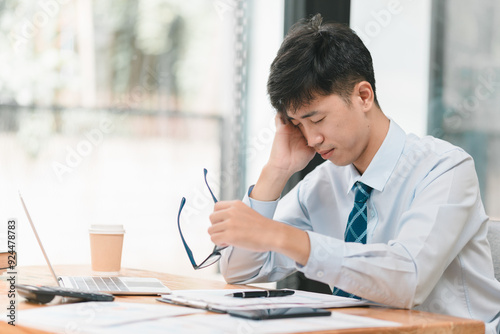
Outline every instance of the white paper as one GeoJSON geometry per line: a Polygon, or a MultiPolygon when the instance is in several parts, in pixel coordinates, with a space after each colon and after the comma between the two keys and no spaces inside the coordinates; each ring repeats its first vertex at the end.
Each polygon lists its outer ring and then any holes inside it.
{"type": "Polygon", "coordinates": [[[218,310],[222,311],[231,310],[257,309],[295,307],[335,308],[336,307],[351,307],[368,305],[368,302],[356,299],[343,297],[332,295],[295,290],[295,294],[283,297],[241,298],[237,298],[227,295],[236,292],[241,292],[241,289],[233,290],[180,290],[172,291],[172,294],[162,296],[163,300],[185,305],[212,310],[218,310]]]}
{"type": "Polygon", "coordinates": [[[107,328],[111,326],[124,325],[156,319],[164,317],[171,317],[204,312],[196,309],[162,304],[128,303],[124,302],[84,302],[82,303],[67,304],[52,306],[40,307],[35,309],[23,310],[19,312],[19,317],[18,321],[19,325],[41,329],[59,333],[71,333],[92,332],[99,328],[107,328]]]}
{"type": "Polygon", "coordinates": [[[126,326],[114,326],[101,329],[94,331],[95,334],[133,334],[137,333],[160,334],[166,333],[187,334],[197,333],[198,334],[228,334],[241,333],[264,334],[272,334],[304,332],[354,328],[383,327],[391,327],[400,326],[399,323],[358,316],[350,315],[337,312],[332,312],[332,316],[322,317],[296,318],[268,320],[250,320],[224,315],[206,314],[172,318],[164,318],[152,321],[131,324],[126,326]]]}

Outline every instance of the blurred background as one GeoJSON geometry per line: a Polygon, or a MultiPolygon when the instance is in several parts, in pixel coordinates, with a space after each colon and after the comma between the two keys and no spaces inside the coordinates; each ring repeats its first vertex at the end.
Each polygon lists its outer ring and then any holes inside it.
{"type": "MultiPolygon", "coordinates": [[[[54,264],[90,264],[88,230],[89,224],[123,224],[126,230],[122,264],[128,267],[220,279],[216,265],[197,272],[192,269],[179,236],[177,218],[181,197],[188,199],[181,220],[184,234],[197,260],[202,261],[214,248],[206,232],[213,202],[203,180],[203,167],[208,169],[208,181],[219,199],[240,199],[249,185],[255,182],[268,156],[274,132],[274,114],[266,93],[268,69],[288,28],[299,19],[320,12],[325,20],[350,24],[372,52],[377,83],[378,98],[384,112],[410,133],[440,137],[462,147],[474,157],[484,203],[489,216],[500,216],[499,200],[500,134],[500,31],[494,28],[500,19],[500,2],[492,0],[467,1],[463,0],[272,0],[102,0],[2,0],[0,6],[0,238],[5,239],[7,219],[16,218],[19,224],[18,247],[19,265],[44,265],[44,260],[19,204],[18,191],[22,193],[49,256],[54,264]]],[[[304,175],[300,173],[291,182],[295,182],[304,175]]]]}

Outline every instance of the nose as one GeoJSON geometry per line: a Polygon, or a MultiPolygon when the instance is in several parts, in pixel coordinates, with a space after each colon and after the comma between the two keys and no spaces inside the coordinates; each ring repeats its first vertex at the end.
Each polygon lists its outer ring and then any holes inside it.
{"type": "Polygon", "coordinates": [[[308,146],[314,148],[319,145],[323,143],[324,139],[323,135],[313,129],[309,128],[304,131],[304,135],[306,139],[307,143],[308,146]]]}

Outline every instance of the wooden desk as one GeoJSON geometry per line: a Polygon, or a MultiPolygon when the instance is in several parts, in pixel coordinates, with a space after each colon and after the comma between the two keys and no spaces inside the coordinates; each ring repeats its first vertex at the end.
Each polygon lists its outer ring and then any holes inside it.
{"type": "MultiPolygon", "coordinates": [[[[334,309],[335,311],[355,315],[368,317],[401,323],[404,327],[384,328],[339,330],[319,333],[371,333],[375,334],[390,333],[409,333],[413,334],[424,333],[445,333],[466,334],[485,333],[484,325],[481,321],[465,319],[418,311],[371,307],[369,308],[350,308],[334,309]]],[[[159,279],[172,290],[183,289],[228,289],[241,288],[245,286],[231,285],[218,281],[202,280],[171,274],[129,269],[122,269],[122,276],[155,277],[159,279]]],[[[53,280],[46,266],[18,268],[18,284],[27,284],[54,285],[53,280]]],[[[41,334],[47,332],[35,329],[18,326],[12,326],[0,320],[0,333],[4,334],[31,333],[41,334]]],[[[63,266],[55,268],[59,275],[89,275],[90,269],[85,266],[63,266]]],[[[122,297],[116,297],[116,301],[124,302],[158,303],[153,296],[126,296],[122,297]]],[[[7,293],[8,287],[6,281],[0,281],[0,308],[6,312],[4,305],[8,304],[7,293]]],[[[17,306],[19,310],[46,306],[27,303],[19,297],[17,306]]]]}

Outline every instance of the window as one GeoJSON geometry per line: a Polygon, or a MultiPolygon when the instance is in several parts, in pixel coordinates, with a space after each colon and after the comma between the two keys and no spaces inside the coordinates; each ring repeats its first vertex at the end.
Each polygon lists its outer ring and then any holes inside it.
{"type": "Polygon", "coordinates": [[[487,213],[494,217],[500,217],[500,208],[497,203],[500,196],[498,169],[500,165],[500,115],[498,111],[500,100],[500,35],[496,29],[500,8],[500,4],[494,1],[470,2],[462,0],[453,2],[444,0],[433,2],[432,31],[433,39],[431,61],[431,92],[429,114],[429,131],[465,149],[474,158],[483,200],[487,213]]]}
{"type": "MultiPolygon", "coordinates": [[[[4,1],[0,17],[0,41],[2,65],[0,72],[0,176],[2,213],[23,220],[27,219],[19,208],[17,189],[21,190],[50,257],[55,264],[90,263],[88,226],[96,223],[123,224],[126,230],[122,265],[137,268],[166,271],[175,263],[176,272],[194,274],[185,253],[177,231],[176,219],[181,197],[190,199],[192,223],[186,225],[186,238],[191,238],[195,254],[205,255],[213,246],[206,232],[208,222],[201,212],[211,211],[204,191],[203,168],[209,169],[209,179],[217,195],[222,192],[223,131],[233,109],[235,65],[234,27],[239,10],[235,1],[175,0],[150,0],[74,1],[43,0],[35,3],[4,1]]],[[[25,225],[20,232],[20,264],[43,264],[43,259],[30,230],[25,225]]]]}

